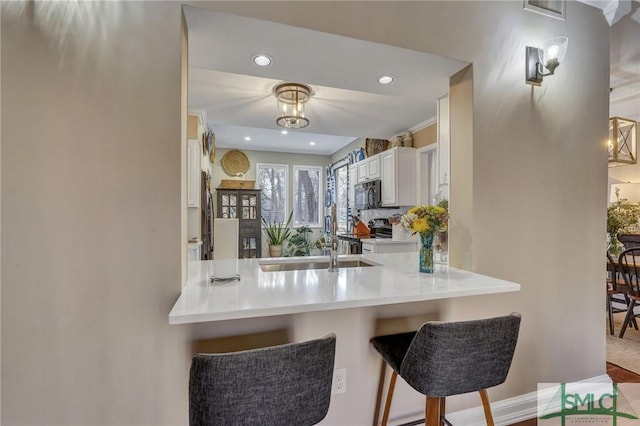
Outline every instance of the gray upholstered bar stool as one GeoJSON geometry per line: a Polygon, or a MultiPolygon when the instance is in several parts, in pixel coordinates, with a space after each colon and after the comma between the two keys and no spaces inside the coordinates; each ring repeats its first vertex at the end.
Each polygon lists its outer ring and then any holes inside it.
{"type": "Polygon", "coordinates": [[[425,413],[425,424],[429,426],[449,424],[445,417],[445,397],[476,391],[480,393],[487,425],[493,426],[493,420],[487,395],[486,389],[504,382],[510,367],[518,336],[521,319],[520,314],[514,313],[506,316],[479,320],[456,322],[427,322],[416,332],[402,333],[371,338],[370,342],[383,358],[373,424],[377,426],[387,363],[393,369],[382,419],[382,426],[387,424],[396,379],[399,374],[412,387],[426,396],[425,413]]]}
{"type": "Polygon", "coordinates": [[[267,425],[312,425],[321,421],[326,415],[329,408],[335,353],[336,338],[334,333],[323,338],[299,343],[294,343],[251,350],[221,354],[196,354],[192,360],[189,385],[189,425],[196,426],[262,424],[267,425]]]}

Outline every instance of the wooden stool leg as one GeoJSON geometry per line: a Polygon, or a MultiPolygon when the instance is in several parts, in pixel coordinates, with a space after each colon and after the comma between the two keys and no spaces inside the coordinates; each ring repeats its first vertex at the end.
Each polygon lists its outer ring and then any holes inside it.
{"type": "Polygon", "coordinates": [[[430,397],[426,397],[425,410],[425,426],[441,426],[441,421],[440,419],[442,414],[441,410],[444,405],[444,398],[430,397]]]}
{"type": "Polygon", "coordinates": [[[486,390],[486,389],[479,390],[479,391],[482,402],[483,407],[487,426],[494,426],[494,423],[492,415],[488,397],[486,390]]]}
{"type": "Polygon", "coordinates": [[[374,416],[373,422],[373,426],[378,426],[379,416],[381,404],[383,390],[385,378],[386,370],[386,361],[382,360],[378,387],[376,399],[375,411],[374,416]]]}
{"type": "Polygon", "coordinates": [[[396,381],[397,377],[397,372],[394,370],[391,377],[386,400],[382,421],[382,426],[386,426],[388,421],[389,413],[391,404],[396,381]]]}

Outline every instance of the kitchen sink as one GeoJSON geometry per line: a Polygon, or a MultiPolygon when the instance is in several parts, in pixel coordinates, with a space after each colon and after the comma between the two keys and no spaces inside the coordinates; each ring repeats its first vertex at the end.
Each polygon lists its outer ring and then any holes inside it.
{"type": "MultiPolygon", "coordinates": [[[[287,271],[307,270],[324,269],[329,269],[329,261],[318,259],[318,260],[283,262],[272,262],[268,261],[262,262],[258,262],[262,271],[266,272],[287,271]]],[[[338,259],[339,268],[347,268],[362,267],[379,266],[360,259],[343,260],[338,259]]]]}

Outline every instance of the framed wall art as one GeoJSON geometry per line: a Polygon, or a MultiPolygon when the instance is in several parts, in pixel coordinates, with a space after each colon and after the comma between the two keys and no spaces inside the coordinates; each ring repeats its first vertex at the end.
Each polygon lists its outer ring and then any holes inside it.
{"type": "Polygon", "coordinates": [[[547,16],[561,20],[565,20],[566,8],[566,0],[524,0],[524,9],[547,16]]]}

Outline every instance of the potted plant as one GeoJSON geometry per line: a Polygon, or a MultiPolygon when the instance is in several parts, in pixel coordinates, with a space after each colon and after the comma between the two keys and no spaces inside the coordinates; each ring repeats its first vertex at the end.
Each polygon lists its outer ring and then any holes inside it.
{"type": "Polygon", "coordinates": [[[269,241],[269,253],[271,257],[278,257],[282,256],[283,244],[289,237],[291,233],[290,225],[293,211],[289,215],[286,223],[278,222],[268,222],[262,217],[261,217],[265,232],[269,241]]]}
{"type": "Polygon", "coordinates": [[[623,248],[617,238],[618,234],[631,231],[638,225],[640,214],[640,206],[630,203],[625,199],[620,199],[607,208],[607,214],[608,251],[613,255],[617,255],[621,252],[623,248]]]}
{"type": "Polygon", "coordinates": [[[313,232],[310,228],[306,226],[301,226],[296,229],[295,233],[291,234],[291,235],[287,241],[287,256],[297,257],[298,256],[309,256],[314,244],[308,241],[308,234],[313,232]]]}

